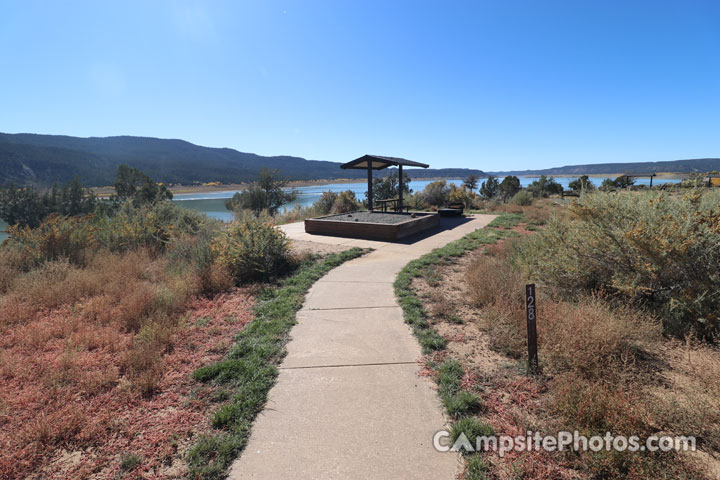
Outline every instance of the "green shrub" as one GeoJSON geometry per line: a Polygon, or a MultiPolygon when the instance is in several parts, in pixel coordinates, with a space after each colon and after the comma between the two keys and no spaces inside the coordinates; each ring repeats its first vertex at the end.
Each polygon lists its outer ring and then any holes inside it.
{"type": "Polygon", "coordinates": [[[468,462],[466,467],[465,480],[483,480],[487,479],[489,474],[488,471],[489,468],[488,465],[480,455],[473,455],[468,462]]]}
{"type": "Polygon", "coordinates": [[[429,206],[441,207],[446,205],[448,202],[448,198],[450,190],[446,181],[442,180],[443,181],[435,181],[428,184],[419,194],[425,204],[429,206]]]}
{"type": "Polygon", "coordinates": [[[338,214],[352,212],[359,210],[361,206],[360,202],[357,199],[354,192],[352,190],[348,190],[339,193],[332,207],[331,211],[338,214]]]}
{"type": "Polygon", "coordinates": [[[313,204],[313,208],[317,213],[319,215],[325,215],[329,214],[332,210],[338,198],[338,194],[334,192],[330,191],[322,192],[321,197],[313,204]]]}
{"type": "Polygon", "coordinates": [[[574,180],[568,183],[569,188],[575,192],[579,192],[578,193],[591,191],[595,189],[595,185],[592,182],[587,175],[583,175],[574,180]]]}
{"type": "MultiPolygon", "coordinates": [[[[452,425],[450,432],[451,439],[454,444],[457,441],[461,434],[465,434],[466,438],[475,449],[476,445],[476,441],[477,437],[494,435],[494,431],[492,427],[486,423],[472,417],[466,417],[459,420],[452,425]]],[[[465,454],[472,453],[465,451],[463,448],[462,453],[465,454]]]]}
{"type": "Polygon", "coordinates": [[[524,268],[530,277],[551,284],[567,297],[572,297],[580,291],[602,291],[650,308],[662,316],[665,332],[681,336],[691,332],[711,341],[720,330],[720,287],[720,212],[717,208],[720,198],[717,192],[702,194],[695,192],[680,197],[654,192],[612,194],[599,192],[583,196],[568,208],[571,216],[568,220],[551,219],[544,230],[529,238],[519,246],[514,260],[524,268]]]}
{"type": "Polygon", "coordinates": [[[460,203],[464,204],[467,209],[471,208],[475,205],[479,203],[480,199],[477,194],[469,190],[465,187],[458,187],[454,184],[450,184],[450,189],[448,193],[448,203],[460,203]]]}
{"type": "Polygon", "coordinates": [[[456,418],[460,418],[466,416],[477,413],[483,410],[484,404],[478,396],[468,391],[464,390],[456,394],[443,398],[443,403],[449,415],[456,418]]]}
{"type": "Polygon", "coordinates": [[[125,202],[113,216],[102,217],[95,222],[97,233],[97,238],[100,245],[112,251],[124,251],[144,247],[159,251],[163,251],[173,238],[183,235],[196,235],[205,230],[212,230],[214,222],[204,215],[194,211],[180,207],[169,202],[163,202],[136,208],[131,202],[125,202]]]}
{"type": "Polygon", "coordinates": [[[532,182],[526,189],[536,197],[547,197],[552,194],[561,194],[563,190],[563,187],[551,177],[546,177],[545,175],[541,175],[539,179],[532,182]]]}
{"type": "Polygon", "coordinates": [[[122,471],[128,472],[136,468],[143,460],[141,456],[135,453],[132,452],[121,455],[120,467],[122,471]]]}
{"type": "Polygon", "coordinates": [[[521,206],[528,206],[533,204],[534,196],[527,189],[523,189],[518,192],[514,195],[510,201],[510,203],[521,206]]]}
{"type": "Polygon", "coordinates": [[[263,214],[257,217],[250,213],[246,212],[230,225],[227,232],[221,234],[213,240],[212,249],[220,264],[227,268],[238,284],[261,280],[266,280],[279,275],[287,271],[290,265],[290,253],[288,241],[284,233],[273,225],[269,217],[263,214]]]}
{"type": "Polygon", "coordinates": [[[35,228],[12,226],[8,228],[9,237],[7,247],[16,251],[22,268],[27,270],[48,261],[65,259],[74,264],[79,265],[85,264],[88,255],[96,245],[96,229],[92,226],[89,217],[65,217],[51,214],[39,227],[35,228]]]}
{"type": "Polygon", "coordinates": [[[499,194],[503,202],[507,202],[511,198],[515,196],[521,189],[521,185],[519,177],[510,175],[512,176],[506,176],[500,184],[499,187],[499,194]]]}
{"type": "Polygon", "coordinates": [[[499,184],[498,180],[494,176],[490,175],[487,180],[482,183],[479,190],[480,195],[484,198],[489,200],[497,196],[499,192],[499,184]]]}

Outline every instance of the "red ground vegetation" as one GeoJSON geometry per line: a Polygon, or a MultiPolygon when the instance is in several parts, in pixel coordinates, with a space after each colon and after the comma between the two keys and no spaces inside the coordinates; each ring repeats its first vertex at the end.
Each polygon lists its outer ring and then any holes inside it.
{"type": "MultiPolygon", "coordinates": [[[[83,303],[43,309],[24,322],[7,324],[0,336],[0,478],[176,478],[184,472],[183,453],[194,437],[208,429],[207,419],[213,407],[214,390],[191,380],[192,370],[217,360],[225,354],[234,335],[250,321],[253,298],[249,289],[236,289],[211,299],[190,300],[188,311],[161,336],[153,329],[152,338],[162,337],[162,342],[147,342],[155,351],[145,351],[142,335],[149,334],[130,330],[118,322],[93,322],[83,315],[83,303]],[[133,379],[133,365],[147,363],[133,379]],[[136,460],[121,465],[130,456],[136,460]]],[[[92,297],[84,302],[102,302],[102,297],[92,297]]]]}

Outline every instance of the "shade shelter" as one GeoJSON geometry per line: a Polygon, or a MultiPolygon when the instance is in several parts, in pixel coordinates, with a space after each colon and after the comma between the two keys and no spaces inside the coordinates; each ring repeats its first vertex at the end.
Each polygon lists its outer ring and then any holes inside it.
{"type": "Polygon", "coordinates": [[[370,211],[373,211],[372,188],[372,171],[385,169],[391,166],[397,166],[399,178],[399,206],[402,207],[403,203],[403,166],[429,168],[429,165],[397,157],[390,157],[374,155],[365,155],[356,159],[341,165],[341,169],[357,169],[361,170],[366,169],[368,174],[368,206],[370,211]]]}

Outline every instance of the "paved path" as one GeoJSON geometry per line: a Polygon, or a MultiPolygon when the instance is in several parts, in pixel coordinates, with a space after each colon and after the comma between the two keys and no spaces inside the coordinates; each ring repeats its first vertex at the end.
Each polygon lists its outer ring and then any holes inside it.
{"type": "Polygon", "coordinates": [[[395,301],[392,285],[398,272],[410,261],[486,225],[494,216],[478,215],[461,220],[444,218],[441,228],[424,238],[404,243],[389,243],[305,234],[302,221],[283,227],[290,238],[333,244],[376,248],[374,252],[346,263],[331,271],[312,287],[301,310],[287,346],[288,354],[281,366],[277,384],[271,389],[265,410],[257,417],[248,445],[240,458],[234,463],[230,475],[232,479],[296,480],[311,479],[374,479],[453,480],[460,469],[457,455],[436,452],[432,445],[433,434],[447,425],[441,405],[429,379],[417,376],[420,348],[403,319],[402,311],[395,301]]]}

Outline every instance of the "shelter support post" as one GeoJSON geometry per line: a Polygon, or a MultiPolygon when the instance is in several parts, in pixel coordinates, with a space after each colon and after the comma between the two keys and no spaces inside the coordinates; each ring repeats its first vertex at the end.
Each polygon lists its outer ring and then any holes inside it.
{"type": "Polygon", "coordinates": [[[398,198],[399,196],[398,205],[398,211],[402,212],[403,206],[403,175],[402,164],[400,164],[399,166],[398,164],[399,186],[399,193],[398,198]]]}
{"type": "Polygon", "coordinates": [[[373,211],[373,197],[372,186],[373,188],[372,181],[372,162],[368,160],[368,205],[369,211],[373,211]]]}

